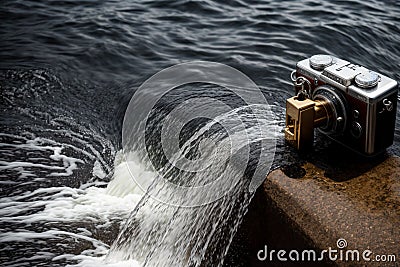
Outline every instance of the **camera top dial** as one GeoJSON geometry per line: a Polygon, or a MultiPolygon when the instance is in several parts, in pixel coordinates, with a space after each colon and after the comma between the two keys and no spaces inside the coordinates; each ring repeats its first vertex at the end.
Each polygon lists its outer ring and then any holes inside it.
{"type": "Polygon", "coordinates": [[[359,74],[355,77],[355,82],[357,85],[358,86],[362,88],[370,88],[376,86],[379,81],[379,76],[376,72],[370,71],[366,71],[368,72],[363,72],[359,74]]]}
{"type": "Polygon", "coordinates": [[[333,60],[332,56],[328,55],[319,54],[317,55],[313,55],[310,59],[310,66],[314,69],[319,70],[323,70],[324,68],[333,64],[333,60]]]}

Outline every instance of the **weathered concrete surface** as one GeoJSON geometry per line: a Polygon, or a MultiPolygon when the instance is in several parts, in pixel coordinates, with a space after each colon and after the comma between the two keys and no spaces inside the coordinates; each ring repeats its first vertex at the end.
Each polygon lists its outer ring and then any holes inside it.
{"type": "MultiPolygon", "coordinates": [[[[347,242],[347,247],[342,251],[358,249],[360,254],[367,248],[374,253],[370,256],[371,260],[378,254],[395,254],[397,263],[367,262],[363,261],[357,262],[350,262],[336,261],[335,263],[341,266],[400,266],[400,157],[390,156],[367,167],[364,172],[359,172],[360,167],[356,164],[352,166],[347,166],[352,175],[347,179],[332,179],[332,169],[319,168],[308,162],[300,167],[302,178],[296,179],[290,178],[281,170],[276,170],[270,173],[263,185],[263,191],[267,199],[273,202],[263,206],[274,206],[276,210],[281,211],[281,223],[288,223],[287,227],[291,228],[298,236],[292,240],[298,240],[300,236],[303,241],[303,247],[310,245],[317,249],[323,250],[328,248],[337,249],[337,239],[344,238],[347,242]]],[[[261,243],[255,244],[259,247],[261,243]]],[[[295,245],[291,248],[297,249],[295,245]]]]}
{"type": "Polygon", "coordinates": [[[390,150],[376,157],[366,158],[354,153],[334,143],[319,143],[311,153],[300,154],[289,146],[285,148],[286,153],[280,153],[276,159],[279,169],[271,172],[257,191],[249,206],[248,211],[234,238],[223,267],[308,266],[400,266],[400,158],[392,154],[390,150]],[[396,263],[326,261],[322,262],[281,262],[276,259],[260,261],[256,254],[266,246],[276,251],[283,249],[287,251],[314,249],[319,252],[330,247],[336,249],[336,241],[340,238],[346,239],[348,250],[358,249],[361,253],[368,248],[375,254],[396,254],[396,263]]]}

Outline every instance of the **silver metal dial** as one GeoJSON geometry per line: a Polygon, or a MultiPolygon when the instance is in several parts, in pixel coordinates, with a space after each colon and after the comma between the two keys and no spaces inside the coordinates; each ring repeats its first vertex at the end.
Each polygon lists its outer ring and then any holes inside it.
{"type": "Polygon", "coordinates": [[[329,55],[317,54],[319,55],[313,55],[310,59],[310,66],[315,69],[317,70],[321,70],[330,65],[333,64],[333,58],[329,55]]]}
{"type": "Polygon", "coordinates": [[[367,71],[359,74],[355,77],[355,82],[357,85],[358,86],[362,88],[368,88],[376,86],[379,81],[379,75],[375,72],[371,71],[367,71]]]}

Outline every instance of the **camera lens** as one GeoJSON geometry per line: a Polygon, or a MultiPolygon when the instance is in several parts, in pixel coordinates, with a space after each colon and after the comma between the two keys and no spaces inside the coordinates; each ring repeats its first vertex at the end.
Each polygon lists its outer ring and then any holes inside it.
{"type": "Polygon", "coordinates": [[[325,55],[320,54],[316,55],[313,55],[310,59],[310,66],[313,68],[317,70],[321,70],[330,65],[333,63],[333,58],[329,55],[325,55]]]}
{"type": "Polygon", "coordinates": [[[347,116],[347,104],[346,100],[341,92],[334,88],[328,85],[323,85],[316,88],[314,92],[312,97],[314,101],[322,103],[321,107],[322,106],[326,113],[327,119],[325,124],[319,126],[319,130],[327,134],[340,134],[344,132],[346,126],[347,116]]]}

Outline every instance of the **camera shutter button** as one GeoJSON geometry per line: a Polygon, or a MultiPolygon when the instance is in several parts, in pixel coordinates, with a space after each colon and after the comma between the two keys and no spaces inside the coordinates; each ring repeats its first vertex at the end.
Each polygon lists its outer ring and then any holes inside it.
{"type": "Polygon", "coordinates": [[[353,137],[357,138],[357,139],[361,137],[362,133],[362,126],[357,122],[353,122],[351,126],[351,127],[350,131],[353,137]]]}
{"type": "Polygon", "coordinates": [[[316,54],[318,55],[314,55],[309,59],[310,65],[313,69],[319,70],[323,70],[326,67],[333,64],[333,59],[330,55],[316,54]]]}
{"type": "Polygon", "coordinates": [[[355,78],[355,82],[357,85],[358,86],[362,88],[369,88],[373,87],[377,85],[380,79],[379,75],[376,73],[372,71],[367,71],[369,72],[365,72],[358,74],[355,78]]]}

